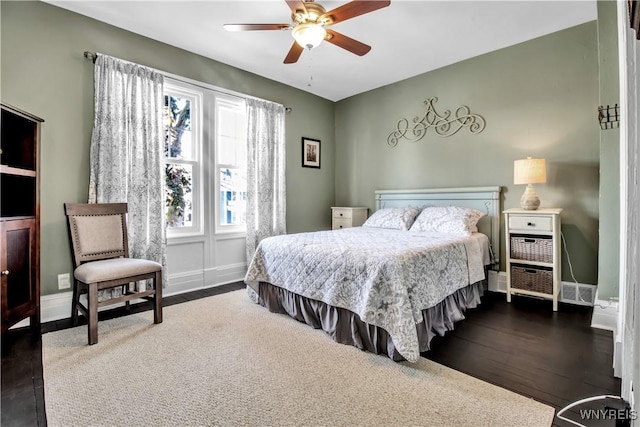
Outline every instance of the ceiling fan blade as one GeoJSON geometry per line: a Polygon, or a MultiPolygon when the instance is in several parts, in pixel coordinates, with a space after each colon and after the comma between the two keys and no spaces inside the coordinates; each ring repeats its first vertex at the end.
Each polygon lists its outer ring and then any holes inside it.
{"type": "Polygon", "coordinates": [[[306,8],[303,1],[299,0],[285,0],[285,1],[290,8],[293,14],[300,13],[306,14],[307,13],[306,8]]]}
{"type": "Polygon", "coordinates": [[[289,24],[225,24],[224,27],[225,30],[234,32],[237,31],[242,31],[265,30],[282,30],[291,28],[289,24]]]}
{"type": "Polygon", "coordinates": [[[386,7],[390,5],[390,0],[354,0],[327,12],[322,15],[321,19],[328,18],[331,24],[333,24],[344,21],[363,14],[371,12],[386,7]]]}
{"type": "Polygon", "coordinates": [[[302,53],[304,49],[304,48],[300,46],[297,42],[294,42],[284,61],[285,64],[291,64],[297,62],[302,53]]]}
{"type": "Polygon", "coordinates": [[[326,39],[328,42],[340,47],[353,53],[357,55],[362,56],[366,54],[371,50],[371,46],[365,44],[342,34],[328,28],[326,31],[328,35],[326,39]]]}

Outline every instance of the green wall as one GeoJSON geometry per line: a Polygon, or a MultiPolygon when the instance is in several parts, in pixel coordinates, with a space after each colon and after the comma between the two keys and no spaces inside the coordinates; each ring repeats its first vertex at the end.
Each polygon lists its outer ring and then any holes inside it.
{"type": "MultiPolygon", "coordinates": [[[[598,276],[598,298],[604,300],[618,296],[619,292],[620,199],[620,165],[620,130],[617,126],[611,129],[600,130],[600,214],[598,276]]],[[[599,0],[597,4],[598,10],[599,79],[599,105],[610,105],[619,104],[620,100],[617,31],[617,10],[616,3],[608,0],[599,0]]]]}
{"type": "MultiPolygon", "coordinates": [[[[374,189],[503,185],[503,208],[517,207],[525,186],[513,186],[513,161],[530,156],[547,158],[548,183],[535,185],[543,207],[563,207],[562,227],[576,278],[581,283],[597,284],[599,196],[599,126],[595,118],[598,101],[598,51],[596,22],[591,22],[474,58],[340,101],[336,105],[336,205],[374,206],[374,189]],[[402,117],[410,120],[424,113],[423,100],[436,96],[439,100],[435,105],[438,112],[464,105],[486,119],[486,129],[475,136],[463,130],[448,138],[436,137],[431,129],[420,142],[401,142],[394,148],[387,145],[386,138],[402,117]]],[[[563,280],[571,280],[567,259],[563,255],[563,280]]],[[[504,242],[501,243],[501,258],[504,271],[504,242]]]]}
{"type": "Polygon", "coordinates": [[[63,207],[64,202],[82,202],[87,200],[89,147],[93,118],[93,65],[83,57],[83,51],[100,52],[228,89],[281,103],[292,108],[286,119],[287,151],[287,225],[289,233],[330,227],[330,207],[334,201],[334,103],[296,89],[56,7],[40,2],[13,2],[1,1],[1,98],[3,102],[13,105],[43,118],[41,154],[41,277],[42,295],[57,293],[57,273],[71,272],[72,266],[63,207]],[[300,167],[302,136],[320,139],[322,143],[322,168],[318,170],[300,167]]]}
{"type": "MultiPolygon", "coordinates": [[[[499,185],[503,186],[503,208],[517,207],[524,186],[513,186],[513,161],[529,155],[548,159],[548,183],[535,186],[545,207],[563,207],[563,229],[577,280],[582,283],[598,283],[599,196],[611,185],[617,193],[617,182],[599,181],[600,130],[594,115],[599,101],[598,27],[595,21],[471,59],[335,103],[258,76],[41,2],[1,2],[1,100],[44,118],[42,141],[41,233],[42,237],[42,295],[57,293],[56,274],[72,269],[62,203],[87,200],[89,142],[93,119],[93,66],[81,56],[85,50],[100,52],[243,93],[279,102],[294,109],[287,116],[287,225],[289,233],[329,228],[330,205],[363,205],[373,208],[374,189],[499,185]],[[486,129],[479,135],[470,135],[464,130],[449,138],[435,137],[431,131],[422,141],[389,147],[385,139],[401,118],[411,119],[424,112],[423,100],[438,96],[437,111],[465,105],[486,119],[486,129]],[[300,138],[304,136],[322,140],[322,170],[300,167],[300,138]]],[[[563,280],[571,280],[567,260],[563,255],[563,280]]],[[[603,258],[599,267],[615,265],[615,260],[603,258]]]]}

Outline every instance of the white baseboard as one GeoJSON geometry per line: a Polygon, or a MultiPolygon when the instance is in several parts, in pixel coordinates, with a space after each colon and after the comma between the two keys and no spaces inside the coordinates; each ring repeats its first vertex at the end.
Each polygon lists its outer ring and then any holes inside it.
{"type": "Polygon", "coordinates": [[[488,271],[488,289],[489,291],[505,293],[507,292],[506,272],[488,271]]]}
{"type": "Polygon", "coordinates": [[[614,376],[620,378],[622,375],[622,346],[621,337],[617,330],[619,311],[619,304],[617,301],[601,300],[598,297],[598,292],[596,288],[595,299],[592,316],[591,327],[599,329],[608,330],[613,332],[613,345],[614,351],[612,364],[614,371],[614,376]]]}
{"type": "Polygon", "coordinates": [[[167,286],[163,291],[163,296],[168,296],[188,292],[194,290],[204,288],[204,274],[203,270],[198,270],[196,271],[191,271],[168,275],[167,280],[167,286]]]}
{"type": "MultiPolygon", "coordinates": [[[[498,272],[493,271],[489,271],[488,284],[488,290],[491,291],[505,293],[507,292],[507,277],[506,272],[502,271],[498,272]]],[[[586,287],[594,287],[595,285],[586,284],[562,281],[560,286],[566,285],[586,287]]],[[[566,300],[562,300],[559,302],[570,303],[580,305],[592,305],[589,303],[585,303],[575,302],[566,300]]],[[[596,304],[600,303],[600,305],[608,305],[610,302],[595,301],[596,304]]],[[[596,294],[597,296],[597,289],[596,294]]]]}
{"type": "MultiPolygon", "coordinates": [[[[55,294],[42,296],[40,300],[41,323],[43,323],[71,317],[71,312],[72,292],[64,292],[55,294]]],[[[30,321],[29,317],[14,325],[11,329],[29,326],[30,321]]]]}
{"type": "Polygon", "coordinates": [[[170,291],[163,293],[163,297],[171,296],[189,292],[197,290],[207,289],[217,287],[236,282],[244,280],[245,275],[244,274],[239,277],[233,278],[235,279],[215,283],[208,285],[195,287],[187,289],[177,289],[177,287],[172,288],[168,287],[167,290],[171,289],[170,291]]]}
{"type": "Polygon", "coordinates": [[[236,281],[243,280],[246,274],[248,266],[245,262],[242,263],[232,264],[219,267],[216,268],[216,274],[215,283],[231,283],[236,281]]]}
{"type": "Polygon", "coordinates": [[[614,376],[618,378],[622,378],[622,342],[618,339],[621,338],[616,335],[618,334],[614,334],[614,351],[613,362],[614,376]]]}
{"type": "MultiPolygon", "coordinates": [[[[596,287],[596,290],[591,327],[613,331],[615,336],[615,331],[617,326],[618,310],[618,303],[614,302],[599,300],[596,287]]],[[[489,271],[488,284],[488,288],[490,291],[506,293],[507,291],[507,283],[506,272],[500,271],[501,272],[489,271]]],[[[576,285],[573,282],[561,282],[564,284],[576,285]]],[[[594,285],[577,284],[581,286],[592,286],[594,285]]]]}
{"type": "Polygon", "coordinates": [[[615,339],[618,321],[618,301],[607,301],[599,299],[597,289],[592,316],[591,327],[601,329],[612,331],[615,339]]]}
{"type": "MultiPolygon", "coordinates": [[[[199,271],[180,273],[168,276],[168,285],[163,291],[163,297],[175,295],[193,291],[215,287],[244,280],[246,272],[247,265],[243,263],[217,268],[214,281],[208,285],[204,285],[204,271],[199,271]]],[[[70,318],[71,314],[72,292],[65,292],[42,296],[40,300],[41,314],[41,323],[43,323],[70,318]]],[[[29,326],[29,317],[14,325],[11,329],[29,326]]],[[[124,305],[124,303],[101,307],[100,311],[111,309],[124,305]]],[[[130,303],[142,302],[144,300],[134,300],[130,303]]]]}
{"type": "MultiPolygon", "coordinates": [[[[215,287],[243,280],[246,270],[246,264],[226,266],[217,269],[216,279],[212,284],[204,285],[203,280],[204,272],[188,272],[169,276],[169,285],[164,291],[164,296],[170,296],[207,288],[215,287]]],[[[70,292],[41,296],[41,319],[42,323],[64,319],[70,317],[72,293],[70,292]]],[[[595,328],[613,331],[615,337],[618,315],[618,303],[599,300],[596,293],[596,299],[593,311],[591,326],[595,328]]],[[[506,293],[506,272],[488,271],[488,291],[506,293]]],[[[13,326],[13,328],[29,326],[29,319],[27,318],[13,326]]],[[[114,308],[114,305],[106,308],[114,308]]]]}

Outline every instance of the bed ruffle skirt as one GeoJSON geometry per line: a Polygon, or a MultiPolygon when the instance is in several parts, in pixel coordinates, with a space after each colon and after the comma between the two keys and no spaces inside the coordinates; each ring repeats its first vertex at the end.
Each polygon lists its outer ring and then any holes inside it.
{"type": "MultiPolygon", "coordinates": [[[[332,306],[320,301],[307,298],[265,282],[259,282],[258,302],[272,312],[286,314],[317,329],[322,329],[336,342],[353,346],[363,350],[377,354],[383,354],[395,361],[401,361],[405,360],[397,351],[391,338],[387,331],[379,327],[363,322],[358,315],[346,309],[332,306]]],[[[475,308],[479,303],[485,289],[486,281],[480,281],[459,290],[446,298],[435,306],[422,311],[423,321],[416,325],[421,353],[429,350],[431,340],[437,335],[443,336],[447,331],[453,330],[455,323],[465,318],[464,313],[468,308],[475,308]]]]}

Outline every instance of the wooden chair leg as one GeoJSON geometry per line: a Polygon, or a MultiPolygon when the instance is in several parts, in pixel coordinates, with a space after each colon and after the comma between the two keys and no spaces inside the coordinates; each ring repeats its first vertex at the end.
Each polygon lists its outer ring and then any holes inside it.
{"type": "Polygon", "coordinates": [[[79,286],[78,282],[74,278],[73,284],[72,303],[71,312],[72,324],[73,326],[77,326],[78,322],[78,310],[77,306],[79,301],[79,286]]]}
{"type": "MultiPolygon", "coordinates": [[[[130,284],[127,284],[122,286],[122,295],[126,295],[130,290],[130,284]]],[[[130,312],[130,301],[126,300],[128,301],[125,301],[125,310],[128,312],[130,312]]]]}
{"type": "Polygon", "coordinates": [[[87,295],[88,301],[88,339],[89,345],[97,344],[98,340],[98,307],[97,284],[93,283],[88,285],[88,291],[87,295]]]}
{"type": "Polygon", "coordinates": [[[154,323],[157,324],[162,323],[163,319],[162,310],[162,285],[163,287],[162,270],[156,273],[154,280],[154,288],[155,292],[153,301],[154,303],[154,323]]]}

